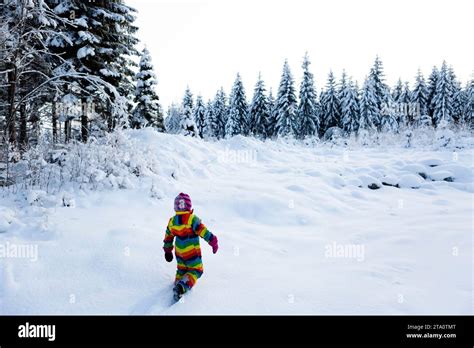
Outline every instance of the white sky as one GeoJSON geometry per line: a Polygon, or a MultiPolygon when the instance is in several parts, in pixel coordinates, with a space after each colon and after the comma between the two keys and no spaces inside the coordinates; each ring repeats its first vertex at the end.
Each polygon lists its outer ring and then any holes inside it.
{"type": "Polygon", "coordinates": [[[288,58],[299,91],[302,57],[307,50],[312,62],[311,69],[314,74],[318,93],[325,82],[331,68],[339,79],[343,68],[360,83],[367,74],[377,53],[382,59],[388,84],[392,86],[399,77],[412,83],[419,66],[427,78],[433,65],[441,65],[444,58],[452,66],[463,84],[474,75],[474,51],[473,28],[474,1],[469,0],[226,0],[127,0],[128,4],[138,10],[137,24],[140,29],[138,36],[141,41],[140,49],[146,44],[152,55],[158,80],[158,93],[164,108],[174,101],[180,101],[188,84],[194,95],[202,94],[205,99],[212,98],[222,85],[228,94],[238,71],[242,74],[248,100],[253,96],[253,88],[260,71],[266,83],[276,94],[284,60],[288,58]]]}

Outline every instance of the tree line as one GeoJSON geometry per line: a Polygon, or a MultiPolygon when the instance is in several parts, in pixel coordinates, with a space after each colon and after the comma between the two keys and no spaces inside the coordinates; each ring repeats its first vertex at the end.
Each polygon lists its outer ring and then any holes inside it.
{"type": "Polygon", "coordinates": [[[136,11],[121,0],[99,0],[91,1],[69,0],[4,0],[0,5],[0,126],[2,143],[14,148],[24,149],[37,143],[40,135],[45,135],[53,143],[64,143],[73,139],[87,141],[91,135],[98,136],[118,128],[135,128],[152,127],[161,132],[177,133],[210,139],[220,139],[237,135],[252,136],[261,138],[290,137],[301,139],[308,137],[327,137],[332,134],[357,135],[369,132],[397,132],[408,127],[473,126],[474,94],[473,79],[463,87],[451,67],[444,61],[439,68],[435,67],[426,80],[419,70],[412,88],[409,83],[400,81],[391,89],[386,85],[382,61],[377,57],[361,87],[345,71],[338,81],[331,71],[324,88],[317,93],[308,55],[303,58],[301,83],[298,90],[288,62],[284,64],[279,86],[275,97],[260,75],[249,101],[239,73],[229,95],[221,87],[212,99],[206,101],[202,96],[194,97],[189,87],[185,92],[182,102],[169,106],[165,117],[156,89],[157,84],[150,52],[146,49],[138,53],[135,21],[136,11]],[[134,57],[140,57],[139,65],[135,63],[134,57]]]}
{"type": "Polygon", "coordinates": [[[461,85],[454,72],[453,68],[444,61],[440,68],[434,67],[427,80],[419,69],[413,87],[407,82],[398,81],[392,89],[386,84],[383,65],[381,59],[377,57],[361,88],[344,70],[338,82],[331,70],[325,86],[317,95],[313,73],[309,70],[310,62],[307,53],[303,59],[301,80],[298,97],[294,79],[287,61],[285,61],[277,95],[274,97],[271,88],[268,93],[265,84],[260,74],[255,86],[252,99],[248,102],[242,80],[238,73],[228,99],[222,87],[216,94],[213,100],[205,101],[198,95],[194,103],[192,94],[188,86],[181,104],[174,103],[169,107],[165,121],[165,127],[168,132],[206,138],[220,139],[237,135],[254,136],[264,139],[278,137],[290,137],[301,139],[309,137],[328,138],[336,134],[342,136],[358,135],[374,132],[396,132],[415,127],[466,127],[473,128],[474,114],[474,80],[470,80],[465,86],[461,85]]]}

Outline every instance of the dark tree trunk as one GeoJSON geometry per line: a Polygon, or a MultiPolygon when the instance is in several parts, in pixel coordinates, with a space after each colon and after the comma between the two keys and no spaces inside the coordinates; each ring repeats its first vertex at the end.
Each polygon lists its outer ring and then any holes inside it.
{"type": "Polygon", "coordinates": [[[8,72],[8,79],[9,83],[8,92],[8,103],[9,107],[6,121],[7,131],[9,142],[15,144],[17,139],[16,134],[16,113],[15,106],[16,82],[16,66],[11,66],[11,71],[8,72]]]}
{"type": "Polygon", "coordinates": [[[82,112],[81,119],[81,137],[83,142],[86,143],[88,139],[89,135],[88,120],[87,99],[86,98],[82,98],[81,103],[81,108],[82,112]]]}
{"type": "Polygon", "coordinates": [[[114,128],[114,124],[113,120],[114,122],[112,115],[108,113],[107,116],[107,127],[109,132],[112,132],[114,128]]]}
{"type": "Polygon", "coordinates": [[[71,121],[70,120],[66,120],[64,126],[65,143],[68,143],[70,139],[70,125],[71,121]]]}
{"type": "Polygon", "coordinates": [[[27,124],[27,114],[26,105],[22,104],[19,109],[20,119],[19,117],[20,126],[19,131],[20,129],[19,136],[19,144],[22,149],[25,149],[28,143],[27,124]]]}
{"type": "Polygon", "coordinates": [[[55,101],[53,101],[52,106],[52,129],[53,143],[56,143],[58,139],[58,123],[57,106],[55,101]]]}

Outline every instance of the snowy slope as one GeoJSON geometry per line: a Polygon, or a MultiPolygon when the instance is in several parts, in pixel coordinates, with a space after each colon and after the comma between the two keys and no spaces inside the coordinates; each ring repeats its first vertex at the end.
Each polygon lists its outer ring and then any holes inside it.
{"type": "Polygon", "coordinates": [[[130,145],[130,159],[152,161],[156,170],[141,177],[114,178],[122,189],[109,189],[110,179],[95,173],[94,192],[85,185],[65,186],[64,190],[49,194],[39,191],[27,194],[2,192],[0,200],[0,245],[29,245],[37,248],[37,258],[0,257],[0,314],[436,314],[473,314],[472,273],[473,149],[459,151],[394,148],[369,148],[347,149],[325,145],[312,147],[278,141],[263,143],[257,140],[240,137],[214,143],[143,130],[127,132],[124,136],[130,145]],[[165,226],[172,213],[174,195],[182,191],[191,194],[196,213],[219,238],[220,250],[215,256],[203,242],[204,275],[183,302],[170,306],[175,263],[166,264],[161,247],[165,226]],[[376,191],[366,187],[372,183],[382,187],[376,191]],[[358,251],[357,255],[347,253],[350,248],[358,251]],[[384,186],[383,182],[401,187],[384,186]]]}

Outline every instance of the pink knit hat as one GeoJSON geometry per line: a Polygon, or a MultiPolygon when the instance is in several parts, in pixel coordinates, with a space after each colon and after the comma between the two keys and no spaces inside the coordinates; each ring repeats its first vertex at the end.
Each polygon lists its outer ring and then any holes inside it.
{"type": "Polygon", "coordinates": [[[191,211],[192,207],[192,204],[190,196],[184,193],[180,193],[175,199],[174,204],[174,210],[178,212],[187,211],[191,211]]]}

